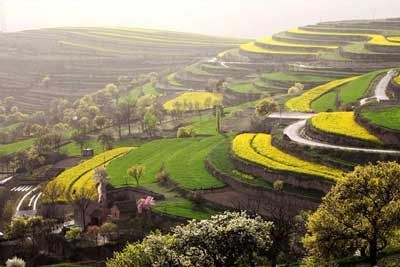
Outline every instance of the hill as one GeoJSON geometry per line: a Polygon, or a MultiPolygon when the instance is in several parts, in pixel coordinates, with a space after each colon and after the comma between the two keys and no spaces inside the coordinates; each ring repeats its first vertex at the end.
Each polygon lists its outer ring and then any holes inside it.
{"type": "Polygon", "coordinates": [[[196,34],[166,31],[119,27],[91,28],[59,28],[23,31],[14,33],[4,33],[0,35],[0,60],[7,62],[0,67],[0,94],[6,96],[15,96],[20,107],[26,110],[35,110],[42,109],[46,102],[56,97],[62,97],[73,100],[86,94],[99,90],[109,83],[118,82],[119,76],[126,76],[130,79],[137,77],[141,74],[153,72],[161,72],[188,64],[198,58],[213,55],[219,51],[235,46],[244,41],[239,39],[214,37],[196,34]]]}

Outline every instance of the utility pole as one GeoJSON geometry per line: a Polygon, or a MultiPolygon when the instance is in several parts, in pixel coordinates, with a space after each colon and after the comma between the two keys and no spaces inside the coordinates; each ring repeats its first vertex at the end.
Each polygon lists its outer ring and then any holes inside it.
{"type": "Polygon", "coordinates": [[[7,31],[6,20],[6,7],[5,0],[0,0],[0,24],[1,32],[5,33],[7,31]]]}

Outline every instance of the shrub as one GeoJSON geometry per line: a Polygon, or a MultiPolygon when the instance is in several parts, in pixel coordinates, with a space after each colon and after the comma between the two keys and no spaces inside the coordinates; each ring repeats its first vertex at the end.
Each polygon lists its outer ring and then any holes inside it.
{"type": "Polygon", "coordinates": [[[22,259],[15,257],[11,258],[13,259],[8,259],[6,263],[6,267],[25,267],[26,265],[25,261],[22,259]]]}
{"type": "Polygon", "coordinates": [[[256,115],[261,117],[270,114],[270,113],[278,111],[278,105],[273,99],[269,98],[264,98],[266,99],[263,99],[256,104],[255,109],[256,115]]]}
{"type": "Polygon", "coordinates": [[[193,137],[197,136],[196,135],[194,128],[194,127],[191,126],[188,126],[184,127],[180,127],[177,132],[177,138],[193,137]]]}
{"type": "Polygon", "coordinates": [[[82,238],[82,232],[81,228],[77,227],[71,227],[65,234],[65,239],[70,242],[76,241],[80,241],[82,238]]]}
{"type": "Polygon", "coordinates": [[[142,242],[128,245],[122,252],[115,253],[113,258],[107,262],[107,267],[118,267],[122,266],[131,267],[164,266],[169,267],[187,267],[191,266],[198,267],[206,266],[213,267],[218,266],[222,267],[239,266],[254,266],[257,255],[264,254],[271,246],[270,232],[272,224],[263,220],[259,217],[252,218],[244,213],[236,213],[226,212],[223,214],[214,216],[207,220],[197,221],[193,220],[184,226],[177,226],[172,230],[172,234],[162,235],[159,233],[148,235],[146,239],[142,242]]]}

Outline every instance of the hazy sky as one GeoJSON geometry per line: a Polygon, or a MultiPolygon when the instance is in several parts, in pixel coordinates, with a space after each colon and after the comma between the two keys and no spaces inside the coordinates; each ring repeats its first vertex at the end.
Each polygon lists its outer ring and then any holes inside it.
{"type": "Polygon", "coordinates": [[[320,21],[365,18],[400,17],[400,0],[245,0],[0,0],[5,2],[5,8],[7,27],[8,31],[13,31],[45,27],[66,26],[127,26],[166,29],[219,35],[243,37],[255,37],[266,36],[295,26],[315,23],[320,21]]]}

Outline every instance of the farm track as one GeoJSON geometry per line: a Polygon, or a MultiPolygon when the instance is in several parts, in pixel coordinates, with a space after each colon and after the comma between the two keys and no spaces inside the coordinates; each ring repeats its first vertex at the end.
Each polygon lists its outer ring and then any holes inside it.
{"type": "Polygon", "coordinates": [[[301,144],[313,147],[318,147],[322,148],[335,149],[347,151],[360,152],[379,154],[387,154],[400,155],[400,150],[373,149],[353,147],[347,146],[342,146],[325,143],[314,140],[304,134],[304,130],[306,126],[306,120],[301,120],[290,125],[284,129],[284,134],[292,141],[301,144]]]}

